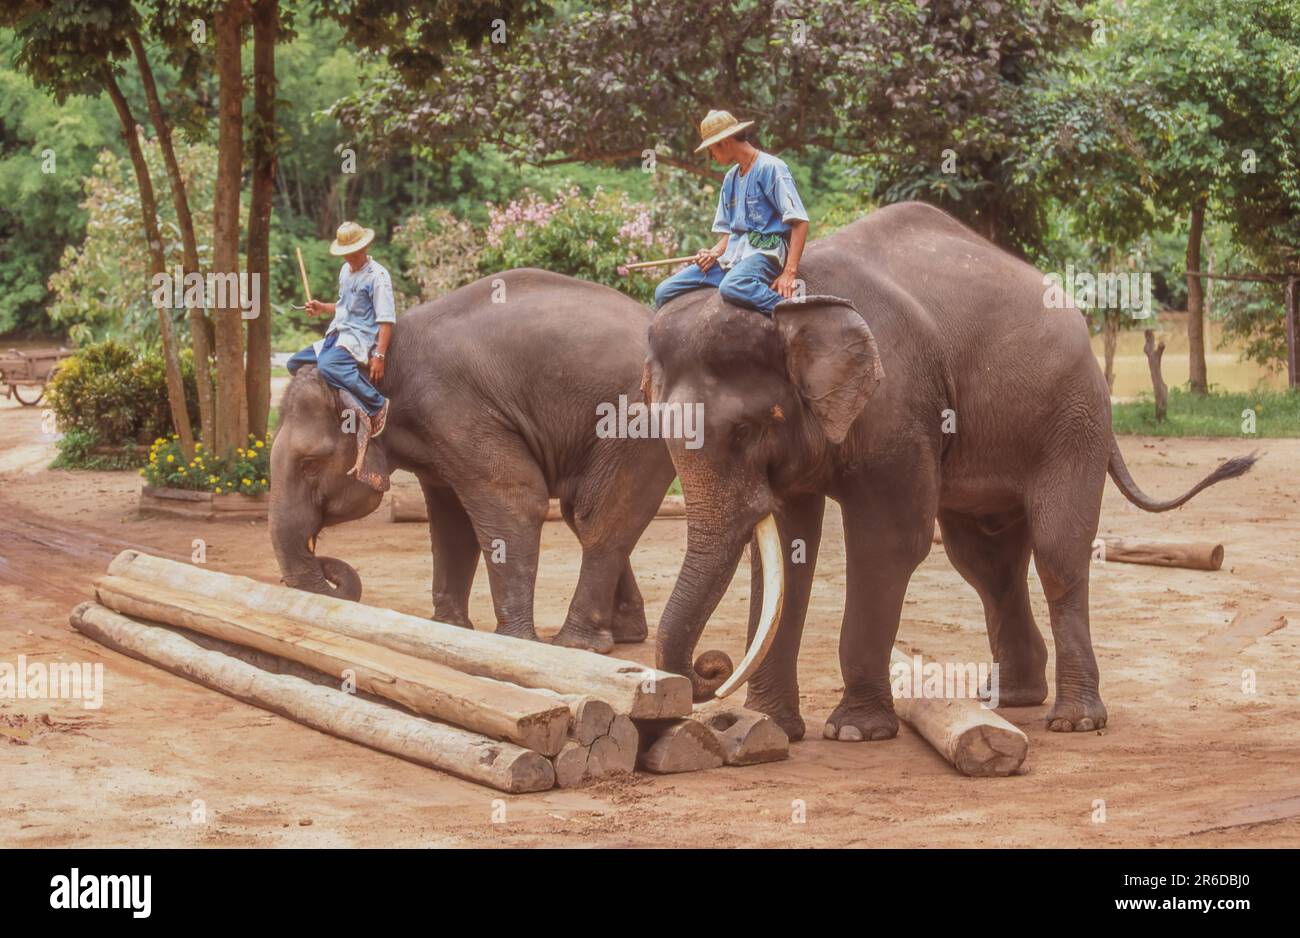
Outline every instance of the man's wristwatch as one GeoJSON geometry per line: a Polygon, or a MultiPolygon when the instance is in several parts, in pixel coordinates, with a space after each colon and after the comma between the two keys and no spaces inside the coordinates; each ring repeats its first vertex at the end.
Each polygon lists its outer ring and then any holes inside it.
{"type": "Polygon", "coordinates": [[[385,359],[386,357],[384,353],[380,352],[376,352],[374,357],[380,359],[385,359]]]}

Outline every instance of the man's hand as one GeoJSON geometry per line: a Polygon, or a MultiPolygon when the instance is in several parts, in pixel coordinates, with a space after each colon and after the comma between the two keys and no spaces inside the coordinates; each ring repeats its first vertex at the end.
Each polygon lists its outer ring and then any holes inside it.
{"type": "Polygon", "coordinates": [[[385,368],[385,358],[375,354],[369,361],[369,375],[371,383],[374,384],[382,380],[385,368]]]}
{"type": "Polygon", "coordinates": [[[702,272],[707,271],[717,260],[719,256],[709,249],[701,249],[697,254],[694,262],[702,272]]]}
{"type": "Polygon", "coordinates": [[[796,270],[785,269],[772,284],[772,288],[784,298],[789,299],[795,295],[796,291],[796,270]]]}
{"type": "Polygon", "coordinates": [[[305,308],[309,317],[313,317],[325,313],[327,305],[321,301],[312,299],[308,301],[305,308]]]}

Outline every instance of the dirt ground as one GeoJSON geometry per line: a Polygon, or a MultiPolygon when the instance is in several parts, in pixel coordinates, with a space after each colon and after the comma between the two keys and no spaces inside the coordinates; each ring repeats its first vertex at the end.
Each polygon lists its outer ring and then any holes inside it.
{"type": "MultiPolygon", "coordinates": [[[[1015,846],[1300,846],[1300,508],[1295,491],[1300,441],[1264,441],[1265,458],[1249,477],[1208,490],[1181,511],[1155,517],[1131,508],[1108,483],[1102,532],[1151,539],[1216,540],[1227,548],[1224,569],[1213,573],[1118,564],[1095,565],[1092,583],[1092,627],[1111,723],[1103,732],[1063,735],[1044,730],[1045,707],[1000,711],[1031,737],[1026,772],[1013,778],[981,780],[962,778],[907,726],[892,742],[824,742],[819,731],[842,689],[836,650],[844,588],[843,544],[837,512],[831,510],[799,666],[808,736],[783,763],[664,777],[641,776],[584,790],[508,796],[335,739],[101,648],[68,628],[67,615],[119,549],[134,545],[185,560],[195,537],[205,539],[210,567],[274,581],[276,570],[264,524],[139,519],[133,510],[140,480],[132,474],[46,471],[51,440],[41,433],[40,413],[0,402],[0,659],[105,663],[103,708],[89,711],[78,701],[0,700],[0,846],[1015,846]],[[1244,670],[1255,672],[1255,693],[1243,692],[1244,670]],[[202,824],[191,819],[199,799],[207,812],[202,824]]],[[[365,580],[367,602],[427,616],[430,558],[424,526],[391,524],[385,507],[368,519],[325,532],[322,550],[354,563],[365,580]]],[[[901,644],[940,658],[986,661],[988,652],[980,603],[936,547],[913,579],[900,632],[901,644]]],[[[1220,459],[1252,449],[1247,441],[1123,439],[1129,466],[1147,491],[1164,496],[1187,488],[1220,459]]],[[[562,621],[579,570],[576,542],[561,523],[545,530],[537,603],[539,632],[551,635],[562,621]]],[[[655,521],[632,558],[653,624],[668,597],[685,545],[682,521],[655,521]]],[[[734,581],[700,645],[743,651],[748,573],[734,581]]],[[[480,570],[472,610],[480,629],[493,622],[485,576],[480,570]]],[[[652,663],[653,643],[618,648],[621,657],[652,663]]],[[[1049,620],[1035,583],[1035,612],[1042,627],[1049,620]]]]}

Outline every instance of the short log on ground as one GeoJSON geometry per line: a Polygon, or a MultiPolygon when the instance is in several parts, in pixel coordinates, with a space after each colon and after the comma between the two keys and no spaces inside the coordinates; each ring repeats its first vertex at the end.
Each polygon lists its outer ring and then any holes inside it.
{"type": "Polygon", "coordinates": [[[725,761],[722,746],[713,732],[702,723],[693,719],[670,721],[638,721],[637,726],[640,733],[640,750],[637,763],[642,769],[659,774],[688,772],[721,767],[725,761]]]}
{"type": "Polygon", "coordinates": [[[742,766],[782,760],[789,756],[789,737],[768,715],[740,707],[705,705],[692,713],[692,719],[701,722],[713,732],[721,746],[726,765],[742,766]]]}
{"type": "Polygon", "coordinates": [[[1148,542],[1114,537],[1106,537],[1101,539],[1104,545],[1103,560],[1130,563],[1215,571],[1221,568],[1224,557],[1224,549],[1221,544],[1203,543],[1148,542]]]}
{"type": "Polygon", "coordinates": [[[587,744],[582,744],[574,734],[553,761],[557,783],[562,788],[579,787],[609,776],[633,772],[637,762],[639,738],[637,727],[631,719],[621,714],[615,714],[606,731],[587,744]]]}
{"type": "MultiPolygon", "coordinates": [[[[1005,776],[1015,773],[1023,763],[1028,751],[1028,739],[1022,731],[973,698],[894,697],[894,705],[897,716],[925,739],[948,761],[962,773],[969,776],[1005,776]]],[[[910,676],[914,660],[895,648],[891,660],[893,667],[905,667],[910,676]]]]}
{"type": "Polygon", "coordinates": [[[296,661],[336,677],[352,670],[357,687],[403,705],[411,710],[496,739],[506,740],[549,756],[557,754],[566,739],[570,715],[564,703],[536,693],[483,680],[430,661],[284,617],[251,611],[156,584],[106,575],[95,582],[99,602],[125,615],[169,624],[296,661]]]}
{"type": "Polygon", "coordinates": [[[400,709],[321,684],[307,678],[304,666],[205,636],[188,637],[163,626],[139,622],[89,601],[78,606],[69,617],[72,626],[101,644],[242,701],[276,713],[323,732],[509,793],[544,791],[554,786],[554,768],[544,756],[525,748],[406,713],[400,709]],[[280,663],[281,672],[269,672],[246,659],[251,657],[280,663]]]}
{"type": "Polygon", "coordinates": [[[688,716],[692,708],[690,679],[631,662],[584,651],[477,631],[380,608],[203,569],[196,565],[177,562],[126,549],[110,564],[109,574],[160,585],[219,601],[232,609],[247,609],[285,617],[432,661],[471,675],[490,677],[533,689],[548,688],[567,694],[589,694],[609,703],[615,711],[641,720],[688,716]]]}

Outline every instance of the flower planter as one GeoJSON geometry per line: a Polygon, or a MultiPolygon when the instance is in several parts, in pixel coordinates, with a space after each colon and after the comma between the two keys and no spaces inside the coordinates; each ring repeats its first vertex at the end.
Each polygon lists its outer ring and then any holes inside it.
{"type": "Polygon", "coordinates": [[[252,496],[235,493],[223,494],[165,487],[155,487],[144,485],[140,493],[139,510],[142,514],[163,514],[203,520],[264,520],[268,517],[269,499],[265,494],[252,496]]]}

